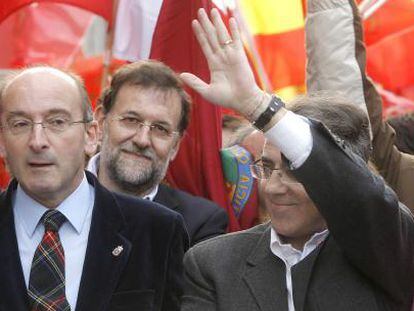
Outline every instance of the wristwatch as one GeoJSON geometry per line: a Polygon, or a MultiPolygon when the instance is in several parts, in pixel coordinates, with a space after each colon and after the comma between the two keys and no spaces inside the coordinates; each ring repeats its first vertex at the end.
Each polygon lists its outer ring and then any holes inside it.
{"type": "Polygon", "coordinates": [[[258,117],[256,121],[253,122],[253,126],[258,129],[262,131],[272,118],[281,108],[285,106],[284,102],[280,98],[275,95],[272,95],[272,97],[268,106],[266,110],[258,117]]]}

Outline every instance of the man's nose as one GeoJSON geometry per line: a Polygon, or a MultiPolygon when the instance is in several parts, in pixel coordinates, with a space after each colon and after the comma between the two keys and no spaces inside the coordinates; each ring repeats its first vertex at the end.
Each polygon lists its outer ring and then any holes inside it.
{"type": "Polygon", "coordinates": [[[265,193],[271,195],[280,195],[285,194],[288,190],[289,189],[288,185],[284,182],[283,181],[278,173],[279,172],[274,171],[273,172],[269,178],[264,184],[265,188],[265,193]]]}
{"type": "Polygon", "coordinates": [[[32,150],[36,152],[40,152],[41,151],[49,146],[49,143],[46,131],[46,128],[43,127],[43,124],[39,123],[34,123],[30,132],[29,141],[29,146],[32,150]]]}
{"type": "Polygon", "coordinates": [[[143,124],[139,127],[138,127],[133,137],[133,141],[139,146],[142,147],[146,147],[151,145],[151,131],[150,126],[146,125],[147,124],[143,124]]]}

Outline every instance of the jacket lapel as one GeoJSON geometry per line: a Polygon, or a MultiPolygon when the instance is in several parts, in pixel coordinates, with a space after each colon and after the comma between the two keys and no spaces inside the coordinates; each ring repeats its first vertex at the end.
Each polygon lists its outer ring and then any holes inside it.
{"type": "Polygon", "coordinates": [[[28,309],[28,301],[27,290],[24,279],[17,242],[14,223],[14,219],[11,201],[12,194],[15,190],[17,183],[13,180],[6,193],[3,193],[0,198],[0,249],[2,250],[0,253],[0,277],[1,281],[0,288],[0,310],[7,310],[24,311],[28,309]]]}
{"type": "Polygon", "coordinates": [[[286,310],[288,309],[286,293],[285,278],[285,272],[284,263],[271,252],[270,247],[270,224],[262,235],[257,244],[247,259],[245,272],[242,277],[249,288],[261,311],[286,310]]]}
{"type": "Polygon", "coordinates": [[[294,300],[295,310],[298,311],[304,310],[306,306],[306,300],[310,282],[314,268],[314,266],[321,250],[330,239],[328,235],[327,240],[324,241],[304,259],[292,267],[292,272],[291,270],[292,278],[293,294],[294,300]]]}
{"type": "Polygon", "coordinates": [[[179,203],[170,192],[168,187],[162,184],[160,184],[158,190],[158,191],[153,201],[161,204],[173,210],[177,209],[179,205],[179,203]]]}
{"type": "Polygon", "coordinates": [[[128,260],[131,247],[131,242],[123,236],[123,230],[125,230],[125,220],[120,208],[111,193],[100,185],[95,178],[91,174],[86,172],[88,180],[95,188],[95,200],[91,226],[86,254],[79,291],[76,311],[103,310],[109,305],[112,295],[115,290],[121,274],[128,260]]]}

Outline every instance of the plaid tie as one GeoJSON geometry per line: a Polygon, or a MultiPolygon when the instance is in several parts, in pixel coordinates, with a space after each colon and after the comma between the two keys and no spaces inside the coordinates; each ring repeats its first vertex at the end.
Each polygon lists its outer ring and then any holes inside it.
{"type": "Polygon", "coordinates": [[[64,251],[60,241],[58,231],[61,226],[66,220],[65,216],[56,210],[48,210],[42,217],[41,221],[43,222],[45,228],[45,232],[43,237],[35,252],[31,268],[28,293],[30,306],[30,311],[70,311],[70,307],[66,299],[65,292],[65,274],[64,251]]]}

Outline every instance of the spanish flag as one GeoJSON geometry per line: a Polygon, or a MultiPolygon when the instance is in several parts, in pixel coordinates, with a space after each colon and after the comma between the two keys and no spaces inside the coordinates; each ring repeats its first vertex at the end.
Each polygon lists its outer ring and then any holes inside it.
{"type": "Polygon", "coordinates": [[[303,92],[306,54],[304,46],[305,42],[304,35],[304,11],[302,0],[241,0],[239,9],[242,17],[243,17],[253,39],[264,70],[270,83],[271,91],[277,91],[279,95],[288,99],[297,94],[303,92]]]}

